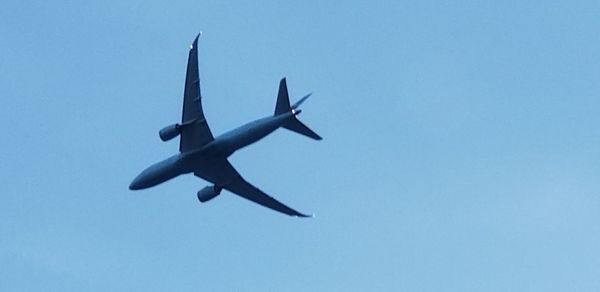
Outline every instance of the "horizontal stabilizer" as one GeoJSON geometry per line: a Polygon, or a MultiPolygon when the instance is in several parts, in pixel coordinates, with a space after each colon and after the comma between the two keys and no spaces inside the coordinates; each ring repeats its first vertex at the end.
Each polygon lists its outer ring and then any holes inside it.
{"type": "Polygon", "coordinates": [[[302,103],[312,95],[312,93],[310,93],[306,95],[298,101],[293,105],[292,106],[291,108],[293,109],[297,109],[302,103]]]}
{"type": "Polygon", "coordinates": [[[317,134],[297,119],[295,117],[282,126],[285,128],[289,130],[306,136],[316,140],[322,140],[322,137],[317,134]]]}

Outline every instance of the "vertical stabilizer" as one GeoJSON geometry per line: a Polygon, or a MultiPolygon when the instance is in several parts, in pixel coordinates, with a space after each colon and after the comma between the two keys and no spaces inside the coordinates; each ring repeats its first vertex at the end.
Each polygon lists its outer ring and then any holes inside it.
{"type": "Polygon", "coordinates": [[[277,115],[284,113],[285,113],[291,110],[289,99],[288,91],[287,88],[286,79],[285,77],[280,81],[278,95],[274,114],[277,115]]]}

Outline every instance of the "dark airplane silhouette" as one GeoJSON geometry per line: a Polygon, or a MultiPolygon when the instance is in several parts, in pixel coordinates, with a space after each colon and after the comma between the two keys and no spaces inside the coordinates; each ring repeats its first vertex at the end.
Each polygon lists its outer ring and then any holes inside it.
{"type": "Polygon", "coordinates": [[[183,111],[181,123],[168,126],[159,131],[160,140],[167,141],[180,136],[179,153],[149,167],[137,176],[130,185],[128,189],[137,190],[152,187],[183,174],[191,173],[213,184],[198,191],[197,196],[200,202],[207,202],[218,195],[225,189],[244,198],[264,206],[291,216],[309,217],[303,214],[283,204],[244,180],[227,159],[231,155],[236,151],[265,137],[280,127],[290,130],[317,140],[323,139],[295,117],[302,111],[297,107],[311,95],[306,95],[293,105],[290,105],[285,77],[280,81],[278,95],[274,115],[266,117],[253,121],[217,137],[213,137],[202,110],[198,67],[197,44],[200,33],[195,39],[190,49],[188,60],[184,94],[183,111]]]}

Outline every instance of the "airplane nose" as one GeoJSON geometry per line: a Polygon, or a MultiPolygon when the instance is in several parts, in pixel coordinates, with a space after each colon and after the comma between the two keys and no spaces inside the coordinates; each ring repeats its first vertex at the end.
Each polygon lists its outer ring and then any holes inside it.
{"type": "Polygon", "coordinates": [[[129,189],[132,190],[138,190],[139,188],[139,187],[134,180],[129,186],[129,189]]]}
{"type": "Polygon", "coordinates": [[[133,180],[129,186],[129,189],[132,190],[137,190],[142,189],[142,188],[139,176],[133,180]]]}

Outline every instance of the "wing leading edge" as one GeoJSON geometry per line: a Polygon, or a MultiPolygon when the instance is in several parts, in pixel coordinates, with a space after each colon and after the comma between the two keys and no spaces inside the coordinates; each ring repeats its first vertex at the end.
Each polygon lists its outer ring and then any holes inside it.
{"type": "Polygon", "coordinates": [[[210,169],[206,168],[195,172],[195,175],[213,183],[241,197],[271,209],[291,216],[304,217],[311,217],[311,216],[301,213],[287,206],[270,196],[251,184],[244,180],[241,176],[235,169],[226,159],[224,159],[217,161],[211,161],[210,165],[210,169]]]}
{"type": "Polygon", "coordinates": [[[184,92],[184,98],[181,124],[186,126],[181,128],[180,148],[180,152],[186,152],[192,150],[197,149],[214,140],[213,136],[210,130],[203,112],[201,100],[200,82],[198,66],[198,53],[197,46],[199,35],[195,39],[190,49],[188,59],[185,85],[184,92]]]}

